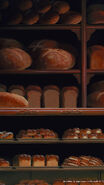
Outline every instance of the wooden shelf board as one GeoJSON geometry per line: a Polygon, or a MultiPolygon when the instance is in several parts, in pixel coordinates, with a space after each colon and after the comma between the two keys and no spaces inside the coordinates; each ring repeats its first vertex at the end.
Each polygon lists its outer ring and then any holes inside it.
{"type": "Polygon", "coordinates": [[[88,25],[88,23],[86,27],[89,29],[104,29],[104,24],[98,24],[100,25],[94,24],[96,25],[92,24],[94,25],[88,25]]]}
{"type": "Polygon", "coordinates": [[[95,70],[87,69],[87,73],[93,73],[91,74],[96,73],[104,73],[104,70],[95,70]]]}
{"type": "Polygon", "coordinates": [[[0,70],[0,74],[71,74],[75,73],[76,74],[80,74],[80,70],[79,69],[75,69],[64,71],[51,71],[39,70],[27,69],[29,70],[18,71],[12,70],[14,71],[6,70],[0,70]]]}
{"type": "Polygon", "coordinates": [[[82,116],[86,115],[88,116],[92,115],[96,116],[100,115],[104,115],[104,108],[0,108],[0,116],[73,116],[77,115],[78,116],[82,116]]]}

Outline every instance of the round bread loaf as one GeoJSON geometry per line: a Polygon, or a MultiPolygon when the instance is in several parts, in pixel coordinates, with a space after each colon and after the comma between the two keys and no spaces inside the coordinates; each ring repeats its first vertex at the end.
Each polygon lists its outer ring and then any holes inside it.
{"type": "Polygon", "coordinates": [[[37,67],[38,69],[53,70],[67,70],[71,68],[75,65],[75,57],[70,53],[64,50],[60,49],[56,49],[52,48],[54,49],[50,48],[52,49],[48,48],[50,49],[43,49],[41,52],[38,63],[37,62],[37,67]]]}
{"type": "Polygon", "coordinates": [[[33,11],[30,11],[30,10],[24,14],[23,21],[24,24],[31,25],[36,24],[39,20],[39,14],[33,11]]]}
{"type": "Polygon", "coordinates": [[[0,10],[2,10],[7,9],[9,5],[9,1],[7,0],[0,0],[0,10]]]}
{"type": "Polygon", "coordinates": [[[21,43],[14,39],[4,38],[0,38],[0,49],[9,48],[18,48],[22,49],[23,47],[21,43]]]}
{"type": "Polygon", "coordinates": [[[3,108],[9,107],[7,108],[20,107],[28,107],[28,101],[23,97],[12,93],[4,92],[0,92],[0,107],[2,108],[5,107],[3,108]]]}
{"type": "Polygon", "coordinates": [[[8,15],[7,20],[8,21],[6,21],[8,25],[16,25],[21,23],[23,19],[23,17],[21,13],[16,11],[17,12],[12,12],[8,15]]]}
{"type": "Polygon", "coordinates": [[[94,45],[88,48],[89,65],[90,69],[98,69],[96,70],[100,69],[104,69],[104,46],[98,45],[94,45]]]}
{"type": "Polygon", "coordinates": [[[60,22],[63,24],[77,24],[81,22],[82,21],[82,17],[80,13],[78,12],[72,11],[70,11],[68,12],[63,15],[62,16],[60,22]]]}
{"type": "Polygon", "coordinates": [[[59,21],[60,17],[58,13],[54,11],[50,11],[46,13],[41,16],[40,19],[39,23],[42,24],[55,24],[59,21]]]}
{"type": "Polygon", "coordinates": [[[28,53],[25,52],[25,51],[18,48],[4,48],[6,49],[1,49],[0,52],[0,69],[4,69],[17,70],[22,70],[27,68],[32,64],[32,60],[28,53]]]}
{"type": "Polygon", "coordinates": [[[56,1],[53,5],[53,10],[54,10],[60,14],[63,14],[67,12],[68,10],[69,12],[70,7],[69,3],[64,1],[56,1]]]}
{"type": "Polygon", "coordinates": [[[32,8],[33,5],[32,0],[18,0],[17,2],[17,6],[21,11],[25,11],[31,8],[32,8]]]}
{"type": "Polygon", "coordinates": [[[88,14],[88,23],[91,24],[104,24],[104,10],[99,10],[95,11],[92,11],[92,12],[88,14]]]}

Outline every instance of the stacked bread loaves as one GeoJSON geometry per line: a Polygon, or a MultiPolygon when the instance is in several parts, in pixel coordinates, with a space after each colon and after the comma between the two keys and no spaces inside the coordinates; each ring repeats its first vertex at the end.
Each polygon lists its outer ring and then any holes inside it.
{"type": "Polygon", "coordinates": [[[71,10],[71,7],[68,1],[64,0],[60,1],[62,0],[53,1],[47,0],[42,1],[42,0],[37,1],[27,0],[17,0],[19,1],[14,0],[14,6],[11,6],[11,2],[10,4],[9,0],[1,0],[0,3],[0,10],[2,10],[1,19],[0,23],[1,22],[3,24],[13,25],[24,24],[28,25],[41,24],[54,24],[58,23],[65,24],[77,24],[81,22],[82,18],[80,12],[76,12],[71,10]],[[10,11],[9,9],[10,6],[10,11]]]}
{"type": "Polygon", "coordinates": [[[88,20],[87,18],[89,24],[104,24],[104,4],[93,4],[89,6],[87,12],[88,16],[88,20]]]}

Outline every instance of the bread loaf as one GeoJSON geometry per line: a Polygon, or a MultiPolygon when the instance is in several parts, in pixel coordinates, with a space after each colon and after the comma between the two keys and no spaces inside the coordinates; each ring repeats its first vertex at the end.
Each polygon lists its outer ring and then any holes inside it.
{"type": "Polygon", "coordinates": [[[63,15],[62,16],[60,22],[63,24],[77,24],[81,22],[82,21],[82,17],[80,13],[78,12],[72,11],[70,11],[68,12],[63,15]]]}
{"type": "Polygon", "coordinates": [[[57,180],[53,182],[53,185],[65,185],[64,181],[60,180],[57,180]]]}
{"type": "Polygon", "coordinates": [[[16,155],[13,160],[13,164],[14,166],[25,167],[31,167],[31,156],[26,154],[19,154],[21,155],[16,155]]]}
{"type": "Polygon", "coordinates": [[[95,69],[99,70],[100,69],[104,69],[104,46],[98,45],[94,45],[88,48],[89,65],[90,70],[91,69],[95,69]]]}
{"type": "Polygon", "coordinates": [[[59,13],[59,14],[63,14],[67,12],[68,10],[69,12],[70,7],[69,3],[65,1],[56,1],[53,5],[54,12],[55,11],[59,13]]]}
{"type": "Polygon", "coordinates": [[[49,167],[57,167],[58,166],[59,158],[57,155],[46,155],[46,166],[49,167]]]}
{"type": "Polygon", "coordinates": [[[9,48],[18,48],[23,49],[23,48],[22,44],[18,41],[14,39],[4,38],[0,38],[0,49],[9,48]]]}
{"type": "Polygon", "coordinates": [[[27,89],[27,98],[29,103],[29,107],[32,108],[40,108],[41,106],[41,101],[42,91],[40,87],[39,86],[31,85],[33,86],[28,86],[27,89]]]}
{"type": "Polygon", "coordinates": [[[50,1],[48,0],[43,0],[45,1],[40,1],[38,5],[38,12],[42,14],[43,14],[49,11],[51,8],[52,7],[50,1]]]}
{"type": "Polygon", "coordinates": [[[75,64],[75,57],[70,53],[64,50],[60,49],[53,49],[55,48],[51,49],[50,48],[48,49],[43,49],[41,52],[37,66],[38,69],[51,70],[67,70],[72,68],[75,64]]]}
{"type": "Polygon", "coordinates": [[[31,65],[32,61],[32,60],[28,53],[25,52],[25,51],[18,48],[3,48],[5,49],[1,49],[0,52],[0,69],[4,69],[17,70],[22,70],[27,68],[31,65]]]}
{"type": "Polygon", "coordinates": [[[64,87],[62,91],[62,107],[67,108],[73,108],[77,107],[77,103],[78,93],[78,89],[75,87],[64,87]]]}
{"type": "Polygon", "coordinates": [[[25,11],[31,8],[32,8],[33,5],[32,0],[18,0],[17,2],[17,6],[21,11],[25,11]]]}
{"type": "Polygon", "coordinates": [[[24,97],[14,94],[6,92],[0,92],[0,108],[7,108],[22,107],[28,107],[28,103],[26,99],[24,97]]]}
{"type": "Polygon", "coordinates": [[[45,108],[59,108],[60,104],[59,102],[59,98],[60,94],[59,89],[57,86],[47,86],[44,88],[43,97],[43,103],[45,108]]]}
{"type": "Polygon", "coordinates": [[[24,14],[23,21],[24,24],[31,25],[36,24],[39,20],[39,14],[34,11],[28,10],[30,11],[28,11],[24,14]]]}
{"type": "Polygon", "coordinates": [[[35,167],[44,167],[45,165],[45,157],[42,155],[34,155],[32,158],[32,166],[35,167]]]}
{"type": "Polygon", "coordinates": [[[21,96],[25,96],[25,90],[23,86],[19,85],[13,85],[11,86],[10,86],[8,91],[10,92],[21,96]]]}
{"type": "Polygon", "coordinates": [[[57,12],[50,10],[50,11],[44,14],[40,17],[40,19],[39,23],[42,24],[54,24],[58,23],[58,22],[60,18],[59,14],[57,12]]]}

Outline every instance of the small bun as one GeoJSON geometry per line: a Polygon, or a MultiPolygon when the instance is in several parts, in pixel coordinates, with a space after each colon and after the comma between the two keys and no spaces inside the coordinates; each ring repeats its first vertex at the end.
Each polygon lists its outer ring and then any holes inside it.
{"type": "Polygon", "coordinates": [[[69,12],[70,7],[69,3],[68,3],[64,1],[56,1],[53,6],[53,9],[60,14],[63,14],[67,12],[68,10],[69,12]]]}
{"type": "Polygon", "coordinates": [[[81,14],[78,12],[72,11],[70,11],[68,12],[63,15],[62,16],[60,22],[63,24],[77,24],[81,22],[82,18],[81,14]]]}

